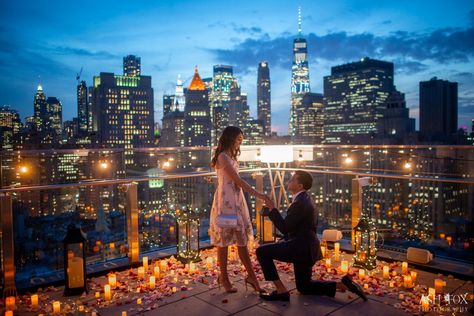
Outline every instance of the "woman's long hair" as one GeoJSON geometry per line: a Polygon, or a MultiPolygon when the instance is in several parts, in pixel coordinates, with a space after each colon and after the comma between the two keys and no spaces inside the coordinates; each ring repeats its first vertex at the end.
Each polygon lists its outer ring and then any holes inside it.
{"type": "Polygon", "coordinates": [[[219,139],[218,144],[211,161],[211,167],[215,168],[218,158],[219,154],[224,151],[230,151],[231,158],[236,160],[240,153],[240,148],[237,149],[233,148],[234,143],[239,135],[243,134],[242,130],[238,127],[232,126],[227,126],[222,133],[219,139]]]}

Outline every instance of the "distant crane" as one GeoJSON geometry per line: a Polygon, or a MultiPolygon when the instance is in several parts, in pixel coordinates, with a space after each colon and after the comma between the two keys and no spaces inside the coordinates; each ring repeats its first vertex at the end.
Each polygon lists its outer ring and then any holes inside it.
{"type": "Polygon", "coordinates": [[[76,74],[77,85],[79,85],[80,81],[80,79],[83,69],[83,67],[81,67],[80,72],[76,74]]]}

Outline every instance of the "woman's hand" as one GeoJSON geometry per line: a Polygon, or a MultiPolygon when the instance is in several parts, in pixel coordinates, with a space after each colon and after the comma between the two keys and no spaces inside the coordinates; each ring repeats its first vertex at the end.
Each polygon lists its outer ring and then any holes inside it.
{"type": "Polygon", "coordinates": [[[275,205],[273,201],[269,196],[265,196],[265,205],[271,210],[275,208],[275,205]]]}

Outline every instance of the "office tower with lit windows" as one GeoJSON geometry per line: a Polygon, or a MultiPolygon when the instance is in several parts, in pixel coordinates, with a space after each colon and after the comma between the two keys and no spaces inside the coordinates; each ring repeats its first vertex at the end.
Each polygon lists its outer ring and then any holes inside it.
{"type": "Polygon", "coordinates": [[[303,143],[312,144],[319,143],[323,140],[324,120],[324,114],[323,95],[316,93],[306,93],[302,98],[301,102],[296,109],[296,132],[294,140],[299,143],[303,143]]]}
{"type": "Polygon", "coordinates": [[[213,68],[212,89],[211,100],[212,107],[211,111],[212,119],[212,127],[213,125],[212,134],[213,144],[217,144],[217,141],[224,128],[229,125],[229,112],[230,90],[234,81],[233,70],[232,66],[224,65],[215,65],[213,68]]]}
{"type": "Polygon", "coordinates": [[[78,132],[77,134],[82,136],[87,134],[89,127],[89,110],[88,93],[86,83],[85,81],[81,81],[77,87],[77,106],[78,128],[78,132]]]}
{"type": "Polygon", "coordinates": [[[175,95],[171,95],[165,94],[163,96],[163,117],[169,113],[170,112],[174,111],[174,109],[175,95]]]}
{"type": "Polygon", "coordinates": [[[298,37],[293,42],[293,58],[291,84],[291,104],[289,126],[289,135],[295,138],[296,134],[297,108],[301,103],[303,96],[310,91],[310,84],[309,71],[308,56],[307,41],[301,35],[301,9],[298,10],[298,37]]]}
{"type": "Polygon", "coordinates": [[[181,75],[178,75],[175,91],[175,95],[174,100],[175,108],[179,110],[180,111],[184,111],[185,105],[185,98],[183,84],[181,77],[181,75]]]}
{"type": "Polygon", "coordinates": [[[420,134],[427,140],[444,140],[452,134],[456,133],[458,121],[458,83],[439,79],[435,77],[428,81],[420,82],[419,86],[420,104],[420,134]]]}
{"type": "Polygon", "coordinates": [[[271,90],[270,77],[269,64],[265,61],[260,62],[258,67],[257,84],[257,116],[259,120],[263,121],[263,125],[264,135],[268,138],[271,134],[271,90]]]}
{"type": "Polygon", "coordinates": [[[246,145],[259,145],[264,144],[264,124],[265,124],[262,120],[258,119],[254,119],[250,117],[248,120],[247,126],[244,130],[244,139],[243,144],[246,145]]]}
{"type": "Polygon", "coordinates": [[[241,89],[236,80],[232,84],[229,94],[229,118],[228,125],[237,126],[242,129],[246,128],[249,115],[249,107],[247,103],[247,94],[241,92],[241,89]]]}
{"type": "Polygon", "coordinates": [[[34,127],[37,131],[41,131],[44,126],[44,122],[43,122],[46,111],[47,104],[46,103],[46,96],[43,91],[42,85],[38,85],[37,91],[34,97],[34,114],[33,114],[35,125],[34,123],[34,127]]]}
{"type": "Polygon", "coordinates": [[[212,126],[210,112],[209,99],[208,92],[204,83],[199,76],[198,70],[196,67],[194,75],[189,87],[186,92],[186,102],[184,114],[184,126],[185,146],[211,146],[211,130],[212,126]]]}
{"type": "Polygon", "coordinates": [[[46,100],[47,108],[46,112],[43,121],[47,130],[51,129],[55,131],[55,135],[60,136],[62,129],[62,103],[55,97],[48,97],[46,100]]]}
{"type": "Polygon", "coordinates": [[[324,135],[326,143],[337,143],[360,142],[368,141],[371,135],[376,134],[378,121],[382,118],[388,97],[396,90],[393,77],[394,69],[393,63],[366,58],[360,59],[360,61],[332,67],[331,75],[324,77],[324,87],[325,107],[324,111],[325,119],[324,135]]]}
{"type": "Polygon", "coordinates": [[[130,76],[132,77],[141,76],[141,58],[137,56],[133,55],[128,55],[123,58],[123,72],[124,76],[130,76]]]}
{"type": "Polygon", "coordinates": [[[391,92],[386,101],[386,106],[383,112],[383,117],[379,120],[377,136],[382,137],[385,139],[392,139],[396,143],[405,143],[404,139],[415,132],[415,118],[409,118],[409,110],[406,106],[405,95],[398,91],[391,92]]]}
{"type": "MultiPolygon", "coordinates": [[[[99,76],[95,76],[92,97],[93,125],[98,136],[99,143],[103,146],[109,148],[125,148],[125,165],[129,166],[134,164],[133,157],[133,148],[140,147],[148,147],[154,143],[154,124],[153,91],[151,84],[151,76],[138,76],[116,75],[112,73],[101,72],[99,76]]],[[[123,69],[127,69],[126,64],[123,69]]]]}

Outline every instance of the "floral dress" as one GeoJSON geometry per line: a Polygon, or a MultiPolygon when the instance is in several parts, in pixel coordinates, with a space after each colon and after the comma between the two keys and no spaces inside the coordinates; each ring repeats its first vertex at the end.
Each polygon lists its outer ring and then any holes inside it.
{"type": "MultiPolygon", "coordinates": [[[[217,180],[217,188],[215,192],[210,217],[210,233],[211,241],[214,246],[223,247],[237,244],[237,246],[246,246],[253,238],[253,229],[249,214],[249,210],[242,189],[236,185],[232,179],[227,174],[221,166],[216,166],[217,180]],[[237,214],[237,220],[238,224],[237,228],[219,228],[216,224],[216,219],[219,214],[237,214]]],[[[220,154],[229,162],[237,173],[239,172],[238,167],[238,162],[232,159],[225,153],[220,154]]]]}

